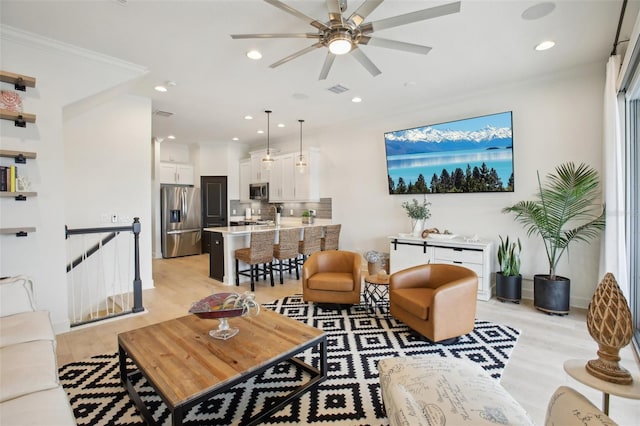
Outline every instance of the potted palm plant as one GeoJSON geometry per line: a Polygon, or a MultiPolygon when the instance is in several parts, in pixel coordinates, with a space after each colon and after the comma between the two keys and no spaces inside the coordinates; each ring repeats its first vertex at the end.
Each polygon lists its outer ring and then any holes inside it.
{"type": "Polygon", "coordinates": [[[520,303],[521,298],[522,278],[520,271],[520,263],[521,242],[518,238],[517,242],[510,243],[508,235],[505,240],[499,235],[500,241],[497,254],[500,271],[496,273],[496,298],[502,302],[509,301],[516,303],[520,303]]]}
{"type": "Polygon", "coordinates": [[[538,234],[543,240],[549,267],[548,273],[534,275],[534,307],[547,313],[565,315],[569,313],[570,290],[570,279],[556,274],[558,262],[567,251],[572,242],[588,242],[597,237],[599,233],[605,226],[605,210],[603,205],[597,203],[600,194],[599,187],[599,176],[597,171],[583,163],[576,167],[573,161],[557,166],[554,173],[547,174],[548,182],[543,185],[538,172],[538,199],[533,201],[521,201],[512,206],[502,209],[503,213],[515,213],[515,220],[523,224],[527,231],[528,236],[538,234]]]}

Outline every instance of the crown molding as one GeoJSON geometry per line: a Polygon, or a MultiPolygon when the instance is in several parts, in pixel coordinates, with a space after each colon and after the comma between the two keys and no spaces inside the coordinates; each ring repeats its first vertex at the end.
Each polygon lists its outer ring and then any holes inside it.
{"type": "Polygon", "coordinates": [[[122,69],[140,75],[145,74],[149,71],[146,67],[129,62],[110,56],[59,41],[17,28],[5,25],[0,28],[0,38],[3,42],[6,41],[35,48],[44,49],[62,54],[82,57],[87,60],[122,69]]]}

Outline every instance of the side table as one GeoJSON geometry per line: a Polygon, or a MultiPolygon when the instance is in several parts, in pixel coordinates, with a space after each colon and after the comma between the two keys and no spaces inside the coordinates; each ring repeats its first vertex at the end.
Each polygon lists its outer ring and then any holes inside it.
{"type": "Polygon", "coordinates": [[[603,392],[603,396],[602,409],[605,414],[609,415],[609,396],[614,395],[625,398],[634,399],[640,399],[640,377],[634,376],[632,384],[628,385],[615,384],[598,378],[592,375],[587,371],[585,366],[589,360],[576,359],[565,361],[563,366],[565,371],[574,379],[588,386],[603,392]]]}
{"type": "Polygon", "coordinates": [[[375,274],[365,274],[364,283],[365,283],[364,292],[364,297],[365,307],[371,310],[371,314],[375,314],[376,308],[380,308],[380,312],[384,314],[388,317],[390,313],[389,310],[389,275],[385,273],[377,273],[375,274]]]}

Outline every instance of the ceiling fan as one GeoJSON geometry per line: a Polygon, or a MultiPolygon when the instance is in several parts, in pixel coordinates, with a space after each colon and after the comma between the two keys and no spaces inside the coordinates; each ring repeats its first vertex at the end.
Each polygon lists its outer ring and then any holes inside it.
{"type": "Polygon", "coordinates": [[[326,79],[336,56],[349,53],[374,77],[382,73],[360,48],[363,44],[421,54],[428,54],[432,47],[370,36],[373,32],[385,29],[459,12],[460,8],[460,1],[455,2],[366,23],[363,21],[385,0],[366,0],[346,19],[342,14],[346,9],[346,0],[326,0],[329,18],[328,23],[323,23],[297,10],[278,0],[263,0],[268,3],[306,22],[317,29],[317,33],[277,33],[255,34],[231,34],[232,39],[269,38],[303,38],[316,39],[317,42],[270,65],[274,68],[314,50],[323,47],[328,47],[328,52],[319,76],[319,80],[326,79]]]}

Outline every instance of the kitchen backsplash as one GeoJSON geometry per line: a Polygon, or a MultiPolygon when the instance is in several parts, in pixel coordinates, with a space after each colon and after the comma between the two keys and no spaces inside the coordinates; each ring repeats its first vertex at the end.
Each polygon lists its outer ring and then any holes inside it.
{"type": "Polygon", "coordinates": [[[323,219],[332,219],[332,202],[331,198],[321,198],[319,202],[275,202],[271,203],[264,201],[241,202],[238,200],[230,200],[230,216],[245,216],[245,210],[250,207],[253,211],[252,217],[259,217],[263,219],[275,219],[275,210],[270,206],[282,206],[282,217],[301,217],[303,212],[310,209],[316,209],[316,218],[323,219]]]}

